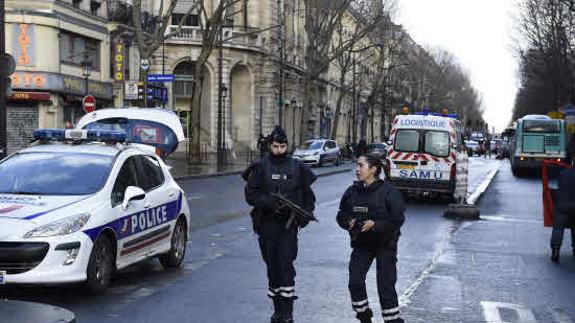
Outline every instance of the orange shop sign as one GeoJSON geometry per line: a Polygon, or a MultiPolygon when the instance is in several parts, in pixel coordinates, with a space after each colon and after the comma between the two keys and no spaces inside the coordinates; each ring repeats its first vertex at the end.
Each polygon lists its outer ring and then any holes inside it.
{"type": "Polygon", "coordinates": [[[35,65],[35,45],[34,24],[18,23],[13,25],[13,55],[15,59],[17,66],[31,66],[35,65]]]}

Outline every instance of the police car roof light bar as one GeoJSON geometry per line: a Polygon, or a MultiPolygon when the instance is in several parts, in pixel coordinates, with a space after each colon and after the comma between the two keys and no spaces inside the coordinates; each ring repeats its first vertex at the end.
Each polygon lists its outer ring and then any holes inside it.
{"type": "Polygon", "coordinates": [[[100,130],[83,130],[46,128],[48,129],[36,129],[33,133],[33,138],[36,140],[46,141],[50,140],[59,141],[67,140],[80,141],[89,141],[112,142],[125,142],[127,137],[126,133],[118,131],[100,130]]]}

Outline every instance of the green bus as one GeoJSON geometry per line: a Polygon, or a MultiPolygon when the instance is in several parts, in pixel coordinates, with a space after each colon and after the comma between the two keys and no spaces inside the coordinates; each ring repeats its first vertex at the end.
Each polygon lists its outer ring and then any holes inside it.
{"type": "Polygon", "coordinates": [[[551,159],[561,161],[568,162],[567,143],[566,127],[564,120],[553,119],[545,115],[527,115],[516,122],[515,134],[509,145],[509,157],[513,174],[518,177],[525,170],[531,169],[533,170],[540,169],[544,159],[551,159]]]}

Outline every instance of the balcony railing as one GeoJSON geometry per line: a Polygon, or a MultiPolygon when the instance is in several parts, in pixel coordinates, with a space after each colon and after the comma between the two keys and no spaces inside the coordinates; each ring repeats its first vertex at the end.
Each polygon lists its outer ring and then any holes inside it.
{"type": "MultiPolygon", "coordinates": [[[[247,34],[243,31],[228,28],[224,28],[224,34],[225,46],[238,46],[252,48],[262,50],[265,44],[261,41],[264,39],[260,34],[247,34]]],[[[202,42],[202,30],[196,26],[182,26],[179,32],[171,38],[171,40],[182,41],[193,41],[202,42]]],[[[169,26],[169,32],[173,32],[177,30],[177,26],[169,26]]]]}

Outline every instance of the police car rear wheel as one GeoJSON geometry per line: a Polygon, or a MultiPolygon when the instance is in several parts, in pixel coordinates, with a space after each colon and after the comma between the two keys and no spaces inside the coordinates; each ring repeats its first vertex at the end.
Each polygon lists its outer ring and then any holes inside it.
{"type": "Polygon", "coordinates": [[[178,268],[182,263],[185,255],[186,247],[186,226],[184,220],[179,220],[176,225],[173,232],[171,242],[171,247],[168,253],[160,256],[159,259],[163,267],[168,268],[178,268]]]}
{"type": "Polygon", "coordinates": [[[106,290],[110,283],[113,273],[114,265],[113,246],[112,242],[108,236],[102,234],[96,241],[92,249],[87,269],[87,275],[86,288],[89,293],[96,294],[101,294],[106,290]]]}

